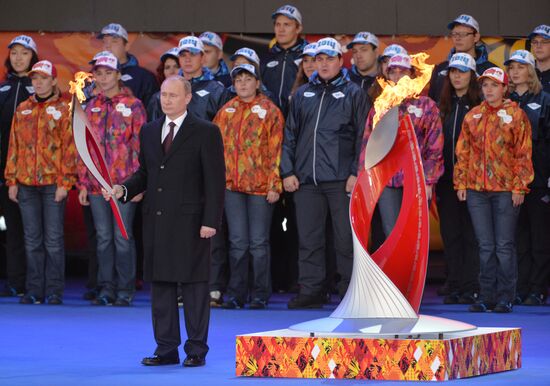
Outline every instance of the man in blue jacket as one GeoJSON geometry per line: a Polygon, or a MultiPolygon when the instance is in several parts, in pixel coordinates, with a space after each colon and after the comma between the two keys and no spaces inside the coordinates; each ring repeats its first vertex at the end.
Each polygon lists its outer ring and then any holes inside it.
{"type": "Polygon", "coordinates": [[[343,62],[340,44],[333,38],[325,38],[318,41],[316,60],[318,69],[309,82],[298,89],[292,99],[286,123],[280,170],[285,190],[294,193],[299,243],[299,277],[300,293],[287,304],[290,309],[321,307],[325,299],[323,295],[325,276],[325,226],[328,210],[332,219],[338,273],[342,276],[337,286],[340,296],[344,295],[350,280],[353,258],[352,238],[349,217],[349,197],[357,177],[357,164],[367,112],[367,97],[363,90],[345,75],[342,68],[343,62]]]}
{"type": "Polygon", "coordinates": [[[300,55],[307,42],[299,37],[303,29],[302,22],[302,16],[298,9],[290,5],[285,5],[276,10],[272,16],[274,23],[274,29],[276,42],[265,57],[261,61],[261,78],[267,89],[275,95],[277,104],[281,109],[285,117],[288,111],[288,99],[297,74],[300,55]]]}
{"type": "Polygon", "coordinates": [[[231,86],[232,84],[229,70],[223,58],[223,43],[221,37],[217,34],[210,31],[205,31],[198,38],[203,42],[204,48],[204,66],[208,68],[213,74],[215,79],[222,83],[226,88],[231,86]]]}
{"type": "Polygon", "coordinates": [[[358,32],[353,39],[347,46],[348,49],[352,51],[353,64],[350,73],[350,79],[357,84],[363,89],[367,91],[373,83],[378,73],[378,48],[379,42],[377,37],[373,34],[369,32],[358,32]]]}
{"type": "MultiPolygon", "coordinates": [[[[455,53],[460,52],[470,54],[476,61],[476,72],[481,75],[486,69],[497,66],[488,60],[488,52],[485,45],[480,42],[480,31],[479,24],[476,19],[469,15],[463,14],[452,21],[447,26],[450,31],[450,36],[453,43],[453,47],[449,55],[449,59],[455,53]]],[[[444,81],[447,74],[449,61],[447,60],[435,66],[432,75],[429,91],[429,97],[438,103],[439,101],[444,81]]]]}
{"type": "Polygon", "coordinates": [[[183,77],[191,83],[192,89],[193,97],[188,107],[190,111],[198,117],[210,121],[212,121],[218,111],[228,100],[226,90],[222,83],[216,80],[211,71],[206,67],[202,66],[204,55],[204,46],[202,41],[198,38],[194,36],[188,36],[183,38],[179,42],[179,61],[183,77]]]}
{"type": "Polygon", "coordinates": [[[104,50],[109,51],[117,57],[121,67],[121,79],[126,86],[130,88],[135,97],[141,100],[144,106],[148,106],[149,98],[160,89],[156,78],[154,74],[140,66],[136,57],[128,53],[128,33],[120,24],[112,23],[103,28],[97,38],[102,40],[104,50]]]}
{"type": "Polygon", "coordinates": [[[542,85],[545,92],[550,93],[550,25],[538,25],[529,36],[533,53],[536,60],[536,70],[542,85]]]}

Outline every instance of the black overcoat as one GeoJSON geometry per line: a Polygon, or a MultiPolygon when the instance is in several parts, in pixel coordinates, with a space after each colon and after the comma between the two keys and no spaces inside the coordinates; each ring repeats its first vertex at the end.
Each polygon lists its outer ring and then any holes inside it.
{"type": "Polygon", "coordinates": [[[188,113],[173,141],[170,151],[165,155],[161,143],[161,132],[164,121],[164,117],[142,126],[140,137],[140,166],[137,172],[123,183],[128,192],[126,200],[130,199],[141,192],[146,191],[143,206],[144,279],[148,281],[180,282],[189,283],[209,280],[210,261],[210,239],[200,239],[200,229],[202,225],[219,229],[223,210],[223,202],[225,186],[225,169],[223,143],[219,128],[211,123],[188,113]]]}

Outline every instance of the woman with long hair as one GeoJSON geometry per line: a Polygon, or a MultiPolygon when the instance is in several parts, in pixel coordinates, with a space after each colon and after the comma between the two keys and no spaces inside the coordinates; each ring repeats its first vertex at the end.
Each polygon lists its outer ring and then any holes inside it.
{"type": "Polygon", "coordinates": [[[548,143],[550,139],[550,94],[544,92],[535,68],[535,59],[529,51],[519,50],[513,53],[505,63],[510,80],[510,99],[516,102],[523,109],[530,121],[532,130],[532,158],[534,173],[534,181],[529,185],[530,191],[525,196],[525,203],[521,206],[518,223],[518,279],[516,295],[516,304],[533,305],[541,305],[546,302],[548,279],[550,275],[550,239],[548,235],[550,231],[550,197],[548,191],[550,172],[550,152],[548,148],[548,143]]]}
{"type": "Polygon", "coordinates": [[[448,73],[444,80],[439,105],[443,127],[444,148],[443,146],[444,172],[436,186],[436,202],[439,215],[440,231],[444,247],[444,253],[447,269],[447,279],[445,285],[448,294],[442,301],[446,304],[471,304],[477,300],[479,289],[478,279],[479,269],[479,260],[473,227],[466,203],[458,200],[453,184],[453,171],[456,160],[455,149],[461,130],[463,119],[467,112],[481,102],[481,96],[476,71],[476,64],[474,58],[466,53],[457,53],[450,58],[448,73]]]}
{"type": "Polygon", "coordinates": [[[508,78],[505,72],[496,66],[484,71],[480,79],[484,101],[466,114],[456,148],[457,161],[454,168],[454,184],[459,201],[466,201],[479,247],[480,267],[479,283],[480,291],[478,300],[468,308],[472,312],[483,312],[491,310],[500,313],[511,313],[516,292],[517,272],[516,241],[515,235],[520,206],[529,190],[528,186],[533,179],[533,168],[531,160],[531,125],[524,111],[515,103],[506,98],[508,78]]]}
{"type": "Polygon", "coordinates": [[[310,43],[304,47],[303,51],[300,55],[301,60],[298,68],[298,72],[290,94],[292,96],[298,88],[304,84],[307,84],[310,78],[316,70],[316,64],[315,60],[316,50],[316,43],[310,43]]]}
{"type": "MultiPolygon", "coordinates": [[[[37,47],[33,39],[25,35],[21,35],[14,38],[8,46],[9,52],[5,61],[6,77],[0,84],[0,138],[5,139],[0,142],[0,180],[3,181],[12,121],[14,114],[18,105],[29,98],[34,92],[28,73],[34,64],[38,62],[37,47]]],[[[0,203],[6,223],[6,284],[0,291],[0,296],[10,296],[23,295],[25,291],[25,277],[26,267],[25,246],[23,236],[23,228],[19,206],[8,198],[8,189],[5,184],[1,184],[0,191],[0,203]]]]}

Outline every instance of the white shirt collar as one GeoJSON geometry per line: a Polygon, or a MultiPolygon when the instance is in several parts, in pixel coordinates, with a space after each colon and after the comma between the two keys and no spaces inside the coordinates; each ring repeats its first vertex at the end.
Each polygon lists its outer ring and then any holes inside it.
{"type": "Polygon", "coordinates": [[[174,139],[183,122],[187,115],[187,111],[186,110],[183,114],[174,120],[170,120],[166,115],[162,130],[161,137],[161,142],[164,141],[165,137],[168,135],[169,131],[169,123],[173,121],[176,125],[174,129],[174,139]]]}

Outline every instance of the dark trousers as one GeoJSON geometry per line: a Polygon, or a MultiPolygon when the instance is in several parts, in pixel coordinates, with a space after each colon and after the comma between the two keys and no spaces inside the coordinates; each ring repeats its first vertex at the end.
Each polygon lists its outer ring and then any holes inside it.
{"type": "Polygon", "coordinates": [[[224,215],[222,219],[222,224],[218,232],[211,239],[211,250],[210,273],[209,285],[210,291],[219,291],[223,293],[226,289],[229,275],[227,246],[227,225],[226,216],[224,215]]]}
{"type": "Polygon", "coordinates": [[[518,280],[517,289],[518,295],[524,297],[531,293],[547,295],[548,280],[550,275],[550,199],[549,190],[545,188],[541,189],[533,188],[530,193],[525,196],[525,200],[521,208],[518,223],[517,241],[518,245],[518,280]]]}
{"type": "Polygon", "coordinates": [[[41,297],[53,295],[62,296],[64,289],[65,261],[64,238],[64,212],[66,199],[58,203],[54,200],[56,189],[56,185],[38,186],[29,186],[19,185],[18,198],[23,222],[25,245],[27,260],[27,268],[26,289],[27,293],[36,297],[41,297]]]}
{"type": "Polygon", "coordinates": [[[483,192],[467,190],[467,203],[479,247],[480,267],[479,281],[480,285],[480,298],[487,303],[500,302],[513,302],[515,297],[517,278],[517,261],[515,232],[520,208],[512,206],[512,192],[483,192]]]}
{"type": "Polygon", "coordinates": [[[83,219],[85,226],[87,239],[88,251],[88,277],[87,281],[86,288],[91,289],[97,288],[98,284],[97,275],[98,277],[97,245],[97,237],[93,217],[92,211],[90,206],[82,206],[83,215],[83,219]]]}
{"type": "Polygon", "coordinates": [[[478,248],[470,216],[466,202],[459,201],[452,181],[440,180],[436,186],[436,202],[439,215],[440,231],[444,247],[444,255],[447,267],[447,282],[452,292],[458,293],[475,292],[479,291],[479,285],[478,281],[479,271],[479,259],[478,248]]]}
{"type": "Polygon", "coordinates": [[[349,218],[349,198],[345,190],[345,181],[320,183],[316,185],[308,184],[302,185],[294,194],[299,243],[299,277],[300,293],[306,295],[319,295],[323,293],[326,281],[326,224],[328,211],[330,211],[332,222],[337,269],[341,279],[338,283],[338,290],[340,295],[344,295],[350,280],[353,261],[353,251],[351,229],[349,218]]]}
{"type": "Polygon", "coordinates": [[[250,294],[252,299],[268,300],[271,294],[271,261],[270,242],[269,238],[273,205],[266,202],[266,196],[254,195],[226,190],[225,195],[225,211],[228,223],[229,239],[229,257],[231,273],[228,288],[228,295],[237,299],[243,303],[247,302],[249,283],[249,267],[250,257],[252,258],[253,278],[250,294]]]}
{"type": "Polygon", "coordinates": [[[23,226],[20,210],[18,205],[9,199],[8,194],[8,187],[4,185],[0,189],[0,202],[6,223],[6,277],[8,285],[18,290],[24,290],[26,277],[26,259],[23,226]]]}
{"type": "MultiPolygon", "coordinates": [[[[152,316],[154,335],[157,346],[154,354],[165,357],[174,357],[178,355],[178,348],[181,343],[178,302],[177,301],[178,283],[172,282],[152,282],[152,316]]],[[[184,350],[187,355],[194,355],[204,358],[208,351],[207,341],[210,313],[209,298],[209,287],[208,282],[196,282],[181,284],[185,324],[187,335],[187,339],[184,345],[184,350]]]]}

